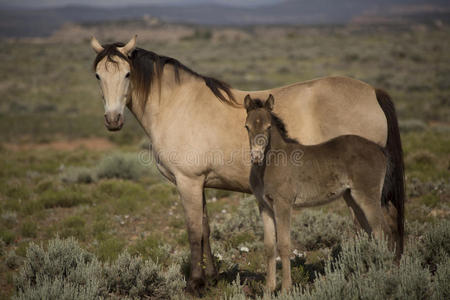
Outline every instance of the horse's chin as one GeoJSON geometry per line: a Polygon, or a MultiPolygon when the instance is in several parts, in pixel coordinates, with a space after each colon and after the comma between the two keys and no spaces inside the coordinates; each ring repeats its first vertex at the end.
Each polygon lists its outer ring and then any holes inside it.
{"type": "Polygon", "coordinates": [[[107,130],[112,132],[119,131],[122,129],[123,125],[122,123],[121,125],[117,126],[112,126],[114,127],[108,126],[106,126],[107,130]]]}
{"type": "Polygon", "coordinates": [[[253,164],[259,166],[263,165],[263,159],[259,160],[260,159],[252,159],[251,162],[253,164]]]}

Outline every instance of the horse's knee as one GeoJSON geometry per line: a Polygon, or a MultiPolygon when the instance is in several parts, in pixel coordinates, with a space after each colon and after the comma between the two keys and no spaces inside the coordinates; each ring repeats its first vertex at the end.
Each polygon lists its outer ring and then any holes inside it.
{"type": "Polygon", "coordinates": [[[271,258],[275,256],[275,243],[273,242],[266,242],[265,240],[264,247],[265,255],[267,258],[271,258]]]}
{"type": "Polygon", "coordinates": [[[281,257],[288,256],[290,255],[290,244],[288,243],[279,243],[278,246],[278,252],[281,257]]]}

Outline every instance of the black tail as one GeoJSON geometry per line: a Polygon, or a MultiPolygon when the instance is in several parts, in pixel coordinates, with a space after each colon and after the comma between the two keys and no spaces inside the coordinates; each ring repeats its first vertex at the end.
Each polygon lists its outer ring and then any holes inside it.
{"type": "Polygon", "coordinates": [[[384,90],[376,89],[375,91],[378,102],[382,109],[387,119],[388,133],[387,141],[385,149],[386,149],[388,153],[390,166],[388,168],[383,187],[382,200],[382,205],[389,205],[389,200],[397,210],[397,232],[399,239],[399,243],[397,253],[401,254],[403,251],[404,227],[404,211],[405,193],[404,170],[403,154],[398,123],[394,105],[389,95],[384,90]]]}

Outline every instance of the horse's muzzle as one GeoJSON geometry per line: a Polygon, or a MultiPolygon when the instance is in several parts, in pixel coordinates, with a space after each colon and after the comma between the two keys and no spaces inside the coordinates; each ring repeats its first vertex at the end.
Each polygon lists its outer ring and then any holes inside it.
{"type": "Polygon", "coordinates": [[[123,126],[124,122],[123,114],[114,112],[108,112],[104,114],[105,120],[105,124],[106,128],[110,131],[116,131],[120,130],[123,126]]]}

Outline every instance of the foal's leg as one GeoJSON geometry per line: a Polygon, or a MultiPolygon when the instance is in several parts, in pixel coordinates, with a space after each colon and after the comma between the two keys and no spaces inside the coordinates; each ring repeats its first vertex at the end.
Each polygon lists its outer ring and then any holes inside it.
{"type": "Polygon", "coordinates": [[[208,278],[211,278],[215,280],[217,276],[217,272],[215,266],[210,245],[210,239],[209,241],[210,234],[210,230],[207,212],[206,201],[204,190],[203,191],[203,231],[202,242],[203,254],[205,261],[206,265],[205,274],[208,278]]]}
{"type": "Polygon", "coordinates": [[[277,239],[278,250],[281,258],[282,266],[282,289],[286,291],[290,289],[292,285],[291,275],[290,260],[290,248],[291,244],[290,231],[291,207],[291,204],[287,201],[283,199],[277,199],[274,204],[274,212],[276,225],[277,239]]]}
{"type": "Polygon", "coordinates": [[[350,193],[345,193],[344,197],[347,203],[353,210],[361,226],[368,234],[373,234],[376,238],[381,238],[383,234],[386,236],[390,237],[389,229],[384,218],[384,214],[382,210],[381,203],[381,197],[374,196],[370,196],[364,191],[355,190],[351,190],[350,193]]]}
{"type": "Polygon", "coordinates": [[[275,246],[276,240],[275,224],[273,212],[266,208],[265,206],[260,209],[263,222],[264,234],[264,243],[266,262],[266,287],[267,291],[272,292],[275,290],[276,284],[276,250],[275,246]]]}
{"type": "Polygon", "coordinates": [[[187,286],[187,290],[191,293],[198,294],[200,289],[205,285],[204,272],[202,263],[203,253],[202,245],[203,227],[202,223],[203,217],[203,178],[190,178],[183,176],[177,176],[176,180],[177,188],[180,194],[186,218],[191,254],[191,262],[190,277],[187,286]]]}

